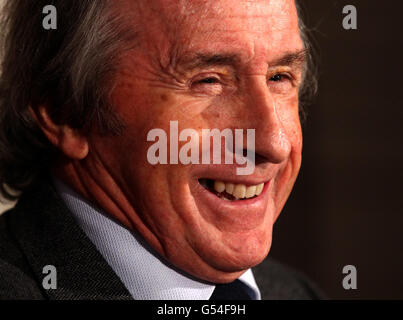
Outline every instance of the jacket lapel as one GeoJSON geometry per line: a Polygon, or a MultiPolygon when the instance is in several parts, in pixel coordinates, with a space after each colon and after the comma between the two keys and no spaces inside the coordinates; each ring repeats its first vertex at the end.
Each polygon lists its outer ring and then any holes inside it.
{"type": "Polygon", "coordinates": [[[124,300],[133,299],[121,281],[77,224],[69,211],[57,193],[49,179],[45,179],[23,194],[10,217],[10,225],[23,252],[35,275],[36,280],[42,289],[42,282],[47,273],[43,274],[43,268],[47,265],[55,265],[57,272],[57,289],[42,290],[46,298],[67,300],[74,299],[101,299],[106,300],[115,299],[124,300]]]}

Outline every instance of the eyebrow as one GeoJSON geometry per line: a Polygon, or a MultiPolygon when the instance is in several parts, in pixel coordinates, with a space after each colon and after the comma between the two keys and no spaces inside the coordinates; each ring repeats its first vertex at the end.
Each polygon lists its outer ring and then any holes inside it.
{"type": "MultiPolygon", "coordinates": [[[[234,53],[227,53],[221,54],[211,53],[198,53],[186,55],[178,61],[178,65],[184,68],[189,70],[217,66],[230,66],[234,67],[240,64],[242,59],[238,54],[234,53]]],[[[301,66],[305,64],[307,59],[308,50],[304,49],[298,51],[292,52],[288,52],[284,54],[280,57],[268,62],[270,68],[278,66],[301,66]]]]}
{"type": "Polygon", "coordinates": [[[307,49],[303,49],[295,52],[289,52],[278,58],[274,60],[269,63],[269,66],[273,67],[274,66],[287,66],[296,65],[300,66],[305,64],[307,60],[308,51],[307,49]]]}

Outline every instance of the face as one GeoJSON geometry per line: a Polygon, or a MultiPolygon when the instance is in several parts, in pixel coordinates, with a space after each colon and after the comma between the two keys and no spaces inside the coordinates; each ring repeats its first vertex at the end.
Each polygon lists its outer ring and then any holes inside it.
{"type": "MultiPolygon", "coordinates": [[[[120,136],[100,137],[93,133],[89,138],[89,155],[76,167],[90,196],[102,207],[125,225],[135,230],[162,256],[175,266],[198,278],[218,283],[232,281],[249,268],[261,262],[268,254],[271,244],[273,225],[290,193],[300,168],[302,140],[298,111],[298,90],[302,80],[303,58],[303,45],[299,34],[297,13],[293,0],[269,0],[175,1],[159,0],[137,1],[122,0],[116,3],[126,14],[133,16],[133,28],[138,30],[138,46],[120,56],[119,69],[115,76],[115,86],[111,96],[115,110],[127,126],[120,136]],[[151,165],[147,159],[147,151],[155,142],[146,141],[148,132],[158,127],[170,135],[170,121],[178,121],[179,131],[192,128],[201,134],[201,129],[255,129],[255,144],[256,160],[254,173],[244,176],[235,174],[238,164],[161,164],[151,165]],[[258,196],[242,200],[230,196],[231,184],[249,187],[264,183],[264,188],[258,196]],[[224,182],[229,193],[218,194],[214,189],[214,181],[224,182]]],[[[180,149],[185,142],[179,142],[180,149]]]]}

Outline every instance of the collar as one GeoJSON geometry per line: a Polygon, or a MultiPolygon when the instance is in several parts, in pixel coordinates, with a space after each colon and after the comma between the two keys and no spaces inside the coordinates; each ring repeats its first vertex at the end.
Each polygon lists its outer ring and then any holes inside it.
{"type": "MultiPolygon", "coordinates": [[[[208,300],[215,289],[215,285],[195,279],[172,266],[163,259],[137,234],[129,230],[90,203],[60,181],[54,178],[54,183],[59,194],[73,215],[79,225],[126,287],[135,300],[208,300]]],[[[256,300],[261,300],[260,292],[250,268],[239,279],[251,288],[255,294],[256,300]]]]}

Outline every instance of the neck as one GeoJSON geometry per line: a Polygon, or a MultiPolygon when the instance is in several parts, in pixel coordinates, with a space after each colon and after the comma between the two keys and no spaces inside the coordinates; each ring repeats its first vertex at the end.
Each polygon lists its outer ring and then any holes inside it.
{"type": "Polygon", "coordinates": [[[102,162],[97,159],[93,160],[90,156],[85,159],[80,161],[67,159],[59,161],[58,164],[53,167],[52,171],[53,175],[72,189],[81,196],[103,210],[107,214],[111,216],[130,230],[136,231],[141,234],[150,245],[161,254],[163,253],[163,247],[156,237],[150,232],[138,215],[123,191],[123,189],[115,180],[102,162]]]}

